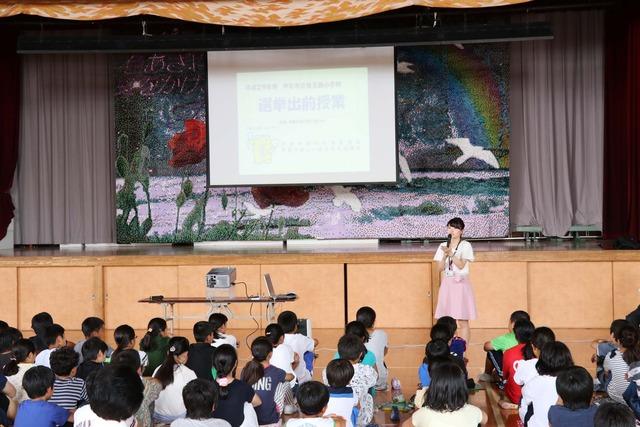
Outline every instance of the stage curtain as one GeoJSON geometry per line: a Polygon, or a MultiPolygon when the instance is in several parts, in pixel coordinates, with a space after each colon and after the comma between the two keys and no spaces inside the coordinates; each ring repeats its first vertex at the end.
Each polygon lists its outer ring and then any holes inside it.
{"type": "Polygon", "coordinates": [[[143,2],[117,1],[90,1],[76,2],[68,0],[56,1],[27,1],[0,5],[0,16],[4,17],[22,14],[36,15],[51,18],[78,20],[93,20],[108,19],[141,15],[152,15],[188,21],[212,24],[254,27],[272,27],[305,25],[351,19],[411,6],[463,8],[476,7],[490,7],[527,2],[531,0],[333,0],[242,0],[178,1],[149,1],[143,2]]]}
{"type": "Polygon", "coordinates": [[[22,97],[20,129],[20,153],[17,182],[18,188],[18,220],[16,226],[16,243],[36,244],[114,242],[115,215],[113,157],[112,107],[108,60],[106,55],[88,55],[29,55],[23,57],[21,93],[22,97]]]}
{"type": "Polygon", "coordinates": [[[564,236],[572,224],[602,225],[603,150],[604,114],[603,108],[604,16],[600,10],[532,16],[528,19],[549,19],[553,26],[554,40],[513,43],[511,51],[511,73],[510,108],[512,141],[510,155],[511,184],[510,203],[512,225],[540,225],[545,235],[564,236]]]}
{"type": "Polygon", "coordinates": [[[13,183],[18,156],[18,145],[19,107],[20,96],[19,89],[19,58],[15,51],[16,36],[12,31],[0,31],[0,128],[3,132],[0,132],[0,241],[6,236],[8,227],[14,215],[14,205],[10,193],[13,183]]]}
{"type": "Polygon", "coordinates": [[[606,55],[605,74],[606,74],[604,167],[605,171],[604,214],[604,237],[611,239],[628,236],[640,239],[640,150],[638,146],[640,142],[640,5],[634,1],[627,3],[626,7],[611,13],[607,16],[606,35],[606,55]]]}

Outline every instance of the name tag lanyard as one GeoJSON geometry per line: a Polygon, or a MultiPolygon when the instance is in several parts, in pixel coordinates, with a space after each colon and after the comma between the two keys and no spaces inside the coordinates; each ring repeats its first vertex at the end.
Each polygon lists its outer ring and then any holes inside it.
{"type": "Polygon", "coordinates": [[[457,244],[452,255],[448,257],[448,270],[450,270],[452,271],[453,262],[453,258],[455,255],[462,240],[460,240],[457,244]]]}

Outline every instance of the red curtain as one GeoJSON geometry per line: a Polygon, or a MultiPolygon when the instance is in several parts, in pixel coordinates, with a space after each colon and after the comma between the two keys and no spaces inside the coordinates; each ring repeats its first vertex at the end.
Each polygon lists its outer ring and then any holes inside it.
{"type": "Polygon", "coordinates": [[[19,107],[19,58],[16,52],[16,35],[8,31],[0,31],[0,240],[6,236],[8,226],[13,218],[14,206],[9,192],[13,183],[13,179],[18,157],[19,107]]]}
{"type": "Polygon", "coordinates": [[[606,25],[605,70],[605,116],[603,226],[604,238],[611,239],[626,236],[640,240],[640,56],[640,6],[636,0],[631,0],[616,10],[608,12],[606,25]]]}

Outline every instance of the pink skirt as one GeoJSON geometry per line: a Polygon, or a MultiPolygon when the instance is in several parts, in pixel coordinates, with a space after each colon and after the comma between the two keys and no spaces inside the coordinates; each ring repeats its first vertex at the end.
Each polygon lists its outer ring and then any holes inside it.
{"type": "Polygon", "coordinates": [[[444,276],[441,281],[435,315],[436,320],[437,319],[446,315],[458,320],[473,320],[477,318],[477,313],[473,288],[467,276],[450,277],[444,276]]]}

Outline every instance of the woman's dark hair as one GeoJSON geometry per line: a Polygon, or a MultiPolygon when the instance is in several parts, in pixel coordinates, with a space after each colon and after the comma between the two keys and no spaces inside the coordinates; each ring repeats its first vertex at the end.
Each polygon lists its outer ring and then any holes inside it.
{"type": "Polygon", "coordinates": [[[92,333],[100,331],[104,326],[105,324],[103,320],[97,317],[89,317],[84,319],[81,325],[82,332],[85,338],[89,338],[92,333]]]}
{"type": "Polygon", "coordinates": [[[374,309],[368,306],[364,306],[359,309],[356,314],[356,320],[360,322],[368,329],[373,328],[376,318],[376,313],[374,309]]]}
{"type": "MultiPolygon", "coordinates": [[[[216,370],[218,379],[222,379],[230,374],[235,378],[235,371],[237,363],[237,354],[235,348],[228,344],[218,346],[214,354],[213,361],[213,366],[216,370]]],[[[228,386],[220,386],[219,395],[220,399],[226,399],[229,394],[228,386]]]]}
{"type": "Polygon", "coordinates": [[[614,336],[624,349],[623,355],[622,356],[624,361],[628,364],[640,361],[640,350],[638,329],[632,325],[629,324],[622,327],[618,330],[618,334],[614,336]]]}
{"type": "Polygon", "coordinates": [[[276,323],[272,323],[267,326],[265,330],[265,335],[274,346],[276,346],[283,335],[284,337],[284,332],[281,326],[276,323]]]}
{"type": "Polygon", "coordinates": [[[425,356],[422,362],[431,366],[436,359],[449,358],[450,352],[447,342],[441,339],[435,339],[427,343],[425,347],[425,356]]]}
{"type": "Polygon", "coordinates": [[[368,342],[370,337],[368,332],[365,326],[362,322],[358,321],[353,321],[348,323],[345,327],[345,334],[352,334],[358,336],[364,343],[368,342]]]}
{"type": "Polygon", "coordinates": [[[45,312],[41,312],[33,316],[31,322],[31,327],[38,336],[44,336],[46,327],[53,325],[53,318],[49,313],[45,312]]]}
{"type": "Polygon", "coordinates": [[[636,427],[636,420],[632,410],[625,404],[612,401],[606,401],[598,406],[594,418],[594,427],[636,427]]]}
{"type": "Polygon", "coordinates": [[[340,358],[345,359],[351,361],[357,360],[361,360],[366,352],[366,348],[360,337],[350,334],[348,334],[343,336],[339,339],[337,348],[340,358]]]}
{"type": "Polygon", "coordinates": [[[186,416],[189,419],[207,419],[211,417],[211,413],[217,402],[218,396],[218,388],[217,383],[203,379],[194,379],[184,386],[182,393],[183,400],[187,411],[186,416]]]}
{"type": "Polygon", "coordinates": [[[209,335],[212,335],[214,331],[212,326],[210,322],[204,321],[199,321],[194,324],[193,328],[193,332],[194,336],[196,342],[200,343],[204,343],[209,335]]]}
{"type": "Polygon", "coordinates": [[[108,348],[107,344],[98,337],[91,337],[84,342],[81,348],[82,356],[84,361],[93,361],[97,358],[99,351],[106,355],[108,348]]]}
{"type": "Polygon", "coordinates": [[[6,376],[11,376],[17,374],[19,370],[18,364],[24,362],[27,358],[30,353],[35,354],[35,346],[31,340],[27,339],[20,339],[13,345],[12,350],[13,357],[5,366],[2,373],[6,376]]]}
{"type": "Polygon", "coordinates": [[[327,381],[331,387],[337,388],[346,387],[352,379],[354,375],[354,369],[352,363],[345,359],[334,359],[329,362],[326,368],[326,373],[327,381]]]}
{"type": "Polygon", "coordinates": [[[445,316],[441,317],[437,320],[436,325],[444,325],[448,327],[450,331],[450,335],[451,337],[455,336],[455,334],[457,330],[457,323],[455,319],[453,317],[449,316],[445,316]]]}
{"type": "Polygon", "coordinates": [[[51,353],[50,358],[50,365],[53,372],[59,376],[69,376],[72,370],[78,366],[80,356],[73,348],[65,346],[51,353]]]}
{"type": "Polygon", "coordinates": [[[160,318],[154,318],[149,321],[146,333],[140,342],[140,349],[144,351],[149,352],[155,350],[157,346],[157,341],[154,339],[159,336],[160,336],[161,332],[165,331],[167,327],[167,323],[164,319],[160,318]]]}
{"type": "Polygon", "coordinates": [[[439,363],[430,370],[431,382],[425,396],[423,406],[439,412],[451,412],[459,410],[467,403],[468,397],[468,390],[463,371],[454,361],[439,363]]]}
{"type": "Polygon", "coordinates": [[[111,357],[110,365],[122,365],[126,366],[135,371],[141,368],[141,363],[140,354],[137,350],[131,349],[121,351],[117,354],[111,357]]]}
{"type": "Polygon", "coordinates": [[[535,353],[534,355],[532,345],[531,343],[535,328],[532,322],[528,320],[517,320],[514,325],[514,333],[517,340],[519,344],[526,344],[522,349],[522,353],[524,360],[529,360],[535,358],[535,353]]]}
{"type": "Polygon", "coordinates": [[[546,343],[555,341],[556,339],[554,332],[550,328],[542,326],[535,329],[532,338],[531,342],[533,346],[540,350],[543,348],[546,343]]]}
{"type": "Polygon", "coordinates": [[[301,412],[306,415],[319,415],[328,403],[330,396],[328,388],[323,384],[317,381],[308,381],[299,386],[297,394],[297,401],[301,412]]]}
{"type": "Polygon", "coordinates": [[[214,339],[218,339],[222,337],[218,330],[224,325],[228,322],[228,317],[221,313],[214,313],[209,316],[208,322],[212,325],[214,335],[214,339]]]}
{"type": "Polygon", "coordinates": [[[447,342],[451,340],[453,336],[451,329],[448,325],[436,323],[437,324],[433,325],[430,331],[430,340],[443,340],[447,342]]]}
{"type": "Polygon", "coordinates": [[[464,222],[461,218],[457,217],[455,217],[450,219],[447,223],[447,225],[460,230],[464,230],[465,226],[464,222]]]}
{"type": "Polygon", "coordinates": [[[27,394],[30,399],[36,399],[45,395],[48,388],[53,388],[55,380],[55,375],[51,369],[44,366],[34,366],[26,371],[23,377],[22,385],[27,394]]]}
{"type": "Polygon", "coordinates": [[[290,333],[294,333],[296,329],[298,321],[297,315],[291,311],[284,311],[279,314],[277,319],[277,323],[281,326],[285,334],[290,333]]]}
{"type": "Polygon", "coordinates": [[[143,394],[144,386],[141,379],[135,371],[124,365],[109,365],[87,378],[87,393],[91,408],[95,414],[104,419],[109,420],[121,421],[131,417],[139,408],[143,400],[143,394]]]}
{"type": "Polygon", "coordinates": [[[130,326],[125,324],[117,327],[114,331],[114,339],[117,346],[112,356],[116,354],[120,351],[127,349],[128,346],[132,345],[136,337],[134,329],[130,326]]]}
{"type": "Polygon", "coordinates": [[[542,375],[557,376],[559,372],[574,365],[571,353],[567,346],[563,343],[559,341],[548,342],[541,350],[541,353],[538,361],[536,364],[536,368],[539,374],[542,375]]]}
{"type": "Polygon", "coordinates": [[[251,343],[251,351],[253,358],[245,366],[242,370],[239,378],[251,386],[264,376],[264,367],[262,364],[273,350],[273,347],[270,341],[265,337],[258,337],[251,343]]]}
{"type": "Polygon", "coordinates": [[[163,389],[165,388],[174,381],[174,372],[176,363],[175,358],[186,352],[188,353],[190,344],[188,338],[178,336],[170,339],[169,342],[169,348],[165,359],[155,373],[154,378],[160,381],[163,389]]]}
{"type": "Polygon", "coordinates": [[[558,394],[562,399],[564,406],[572,410],[585,409],[590,406],[593,393],[593,379],[589,373],[585,368],[578,366],[574,366],[564,370],[557,375],[556,382],[556,389],[558,394]]]}

